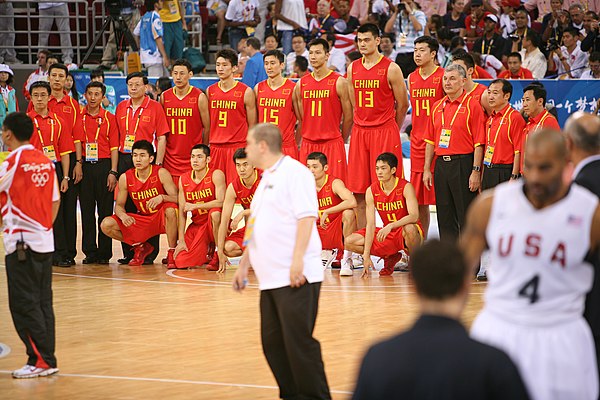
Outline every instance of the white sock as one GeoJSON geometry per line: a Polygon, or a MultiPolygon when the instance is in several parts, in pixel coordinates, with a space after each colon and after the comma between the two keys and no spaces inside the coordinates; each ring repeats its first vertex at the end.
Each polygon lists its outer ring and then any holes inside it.
{"type": "Polygon", "coordinates": [[[353,252],[352,252],[348,250],[344,250],[343,255],[343,259],[347,259],[352,257],[353,252]]]}

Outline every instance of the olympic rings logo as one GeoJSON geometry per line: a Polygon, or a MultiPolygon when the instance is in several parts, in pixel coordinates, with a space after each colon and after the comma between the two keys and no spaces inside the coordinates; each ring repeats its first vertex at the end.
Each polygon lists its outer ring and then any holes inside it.
{"type": "Polygon", "coordinates": [[[42,173],[34,173],[31,175],[31,179],[35,186],[37,187],[41,187],[46,185],[50,178],[50,177],[47,171],[42,173]]]}

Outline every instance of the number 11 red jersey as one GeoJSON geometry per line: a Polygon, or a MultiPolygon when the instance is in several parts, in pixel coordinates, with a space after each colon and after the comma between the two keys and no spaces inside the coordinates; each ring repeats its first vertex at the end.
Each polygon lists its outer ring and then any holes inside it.
{"type": "Polygon", "coordinates": [[[302,137],[311,141],[326,141],[341,138],[341,132],[340,128],[342,112],[341,102],[338,96],[336,88],[337,81],[342,75],[332,71],[318,82],[314,77],[312,73],[304,76],[300,80],[300,93],[303,110],[302,133],[302,137]]]}

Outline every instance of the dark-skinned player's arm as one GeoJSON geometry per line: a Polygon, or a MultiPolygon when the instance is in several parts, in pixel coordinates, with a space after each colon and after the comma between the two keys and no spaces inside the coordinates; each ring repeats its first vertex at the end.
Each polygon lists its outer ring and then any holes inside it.
{"type": "Polygon", "coordinates": [[[340,179],[335,179],[332,183],[332,190],[342,201],[341,203],[335,206],[329,208],[321,212],[320,223],[321,227],[325,228],[326,223],[325,223],[329,215],[358,207],[357,206],[357,202],[355,197],[351,191],[345,186],[344,182],[340,179]]]}
{"type": "Polygon", "coordinates": [[[466,218],[466,223],[465,228],[461,235],[459,242],[466,261],[473,270],[473,275],[480,262],[481,255],[487,247],[486,235],[486,231],[491,212],[493,197],[493,190],[489,190],[476,197],[469,207],[466,218]]]}
{"type": "Polygon", "coordinates": [[[362,277],[370,277],[370,269],[373,268],[373,264],[370,255],[372,245],[375,235],[376,220],[374,198],[370,186],[366,191],[365,195],[366,205],[366,230],[364,238],[363,261],[364,270],[363,271],[362,277]]]}
{"type": "Polygon", "coordinates": [[[208,145],[209,136],[210,128],[210,119],[208,105],[208,99],[205,93],[201,93],[198,98],[198,107],[202,123],[203,129],[202,137],[203,143],[208,145]]]}
{"type": "Polygon", "coordinates": [[[250,128],[257,124],[257,116],[256,97],[252,88],[247,88],[244,97],[244,102],[247,114],[248,127],[250,128]]]}
{"type": "Polygon", "coordinates": [[[395,222],[385,225],[377,234],[377,240],[382,243],[391,231],[402,227],[409,224],[417,224],[419,215],[418,206],[418,202],[414,188],[411,183],[407,183],[404,188],[403,192],[406,202],[406,208],[408,212],[408,215],[395,222]]]}
{"type": "Polygon", "coordinates": [[[405,83],[404,77],[400,68],[396,63],[391,63],[388,68],[388,81],[393,92],[396,103],[396,121],[399,130],[401,129],[409,106],[408,93],[405,83]]]}
{"type": "Polygon", "coordinates": [[[336,83],[336,89],[339,98],[341,102],[343,115],[342,120],[342,135],[344,142],[347,142],[351,132],[353,120],[353,110],[350,99],[348,88],[348,82],[345,78],[339,77],[336,83]]]}

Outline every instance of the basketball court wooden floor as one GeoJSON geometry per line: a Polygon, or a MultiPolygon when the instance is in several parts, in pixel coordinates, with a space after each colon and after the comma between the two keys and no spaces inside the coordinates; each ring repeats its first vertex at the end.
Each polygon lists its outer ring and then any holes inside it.
{"type": "MultiPolygon", "coordinates": [[[[0,354],[0,399],[170,399],[278,399],[278,390],[261,350],[259,327],[259,293],[254,275],[250,276],[250,285],[243,294],[234,293],[230,285],[235,268],[231,268],[223,275],[203,269],[168,271],[161,265],[137,267],[121,266],[114,262],[108,266],[83,265],[71,268],[55,268],[53,280],[59,374],[51,377],[20,380],[12,379],[10,372],[24,365],[26,360],[24,347],[15,332],[9,312],[4,265],[0,269],[0,342],[11,349],[0,354]]],[[[334,400],[349,398],[354,386],[361,358],[369,345],[410,326],[417,315],[418,306],[408,274],[396,272],[390,277],[361,279],[359,270],[351,277],[340,278],[338,270],[327,270],[321,293],[319,314],[315,334],[321,343],[327,376],[334,400]]],[[[463,322],[470,324],[481,307],[485,284],[474,282],[463,322]]],[[[120,248],[115,244],[114,261],[121,253],[120,248]]]]}

